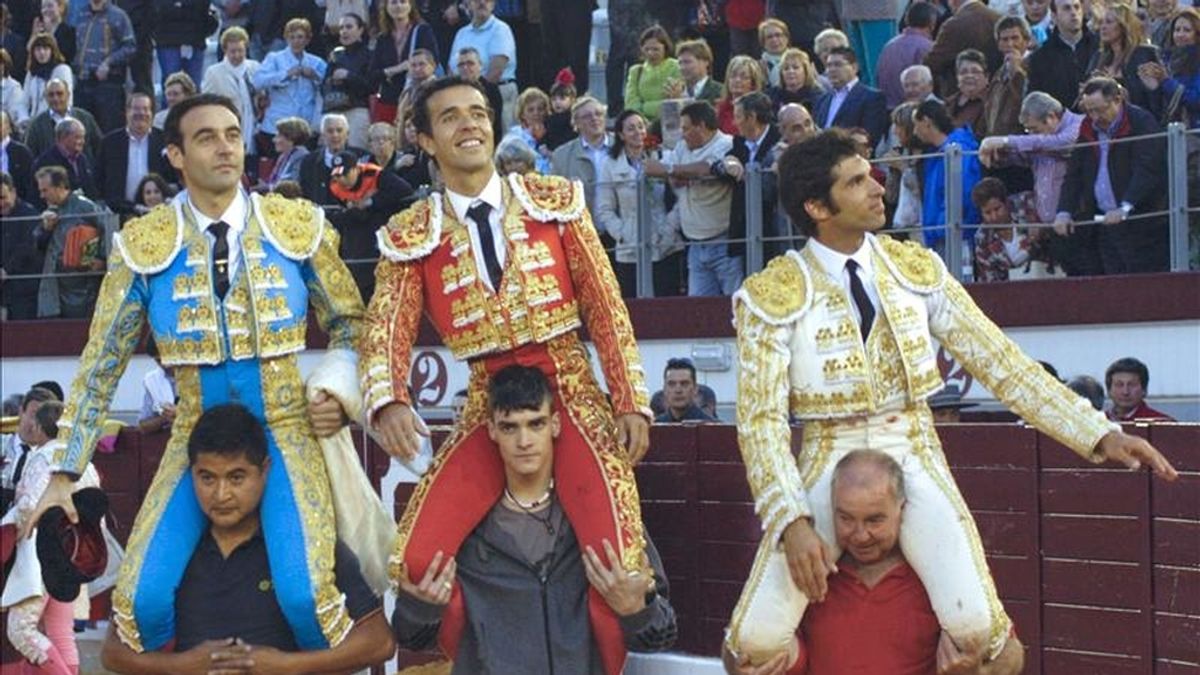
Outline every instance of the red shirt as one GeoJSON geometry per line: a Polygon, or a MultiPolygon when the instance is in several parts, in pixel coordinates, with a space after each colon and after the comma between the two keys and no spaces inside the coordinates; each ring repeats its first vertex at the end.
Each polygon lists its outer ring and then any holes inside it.
{"type": "Polygon", "coordinates": [[[801,627],[802,657],[788,674],[828,675],[934,675],[936,671],[936,650],[941,630],[919,577],[906,562],[902,562],[885,574],[874,587],[868,588],[848,565],[840,566],[837,574],[830,577],[826,601],[808,605],[801,627]]]}
{"type": "Polygon", "coordinates": [[[1138,407],[1123,416],[1116,416],[1110,408],[1107,414],[1110,420],[1117,421],[1152,420],[1175,421],[1171,416],[1150,407],[1143,401],[1138,407]]]}

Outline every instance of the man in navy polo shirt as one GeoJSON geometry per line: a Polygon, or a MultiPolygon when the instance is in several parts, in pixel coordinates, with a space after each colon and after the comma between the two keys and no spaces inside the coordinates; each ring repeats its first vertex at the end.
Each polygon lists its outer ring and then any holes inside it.
{"type": "Polygon", "coordinates": [[[270,464],[265,433],[260,421],[240,404],[225,404],[208,409],[199,419],[188,441],[188,458],[195,495],[209,524],[191,559],[176,594],[174,651],[134,653],[110,631],[101,656],[106,669],[129,675],[170,672],[207,673],[214,669],[224,672],[351,672],[384,662],[394,654],[395,644],[382,610],[382,604],[361,575],[356,558],[340,541],[336,548],[335,571],[337,588],[346,595],[346,605],[354,624],[347,637],[334,648],[301,652],[276,598],[260,522],[260,508],[270,464]]]}

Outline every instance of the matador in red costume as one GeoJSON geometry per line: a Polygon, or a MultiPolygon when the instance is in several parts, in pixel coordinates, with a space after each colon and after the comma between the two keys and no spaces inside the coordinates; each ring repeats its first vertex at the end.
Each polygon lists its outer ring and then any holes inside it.
{"type": "MultiPolygon", "coordinates": [[[[647,573],[639,502],[631,465],[646,451],[650,413],[642,366],[628,315],[612,270],[584,204],[584,186],[558,177],[512,174],[502,179],[492,166],[493,140],[487,98],[477,86],[453,77],[425,87],[414,102],[414,121],[422,148],[435,158],[446,187],[392,218],[379,234],[380,261],[361,350],[360,368],[369,424],[387,450],[398,457],[411,457],[423,427],[412,412],[407,386],[414,343],[423,311],[455,357],[470,364],[468,404],[457,426],[418,485],[402,517],[391,565],[392,577],[419,581],[437,552],[451,556],[502,495],[505,484],[503,465],[486,428],[488,378],[510,363],[539,367],[555,387],[555,406],[563,422],[556,450],[554,489],[581,543],[600,551],[605,538],[615,547],[628,574],[647,573]],[[596,347],[611,403],[594,378],[590,355],[578,332],[583,326],[596,347]]],[[[593,588],[588,599],[591,624],[606,672],[615,675],[624,667],[625,649],[616,617],[593,588]]],[[[453,590],[438,640],[452,658],[465,619],[460,591],[453,590]]]]}

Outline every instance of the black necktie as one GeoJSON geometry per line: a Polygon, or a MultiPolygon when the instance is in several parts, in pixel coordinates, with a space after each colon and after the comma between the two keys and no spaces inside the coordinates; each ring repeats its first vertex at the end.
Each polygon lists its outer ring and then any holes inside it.
{"type": "Polygon", "coordinates": [[[875,309],[857,272],[859,267],[858,263],[851,258],[846,264],[850,277],[850,288],[852,297],[860,315],[860,324],[862,339],[866,341],[875,317],[875,309]]]}
{"type": "Polygon", "coordinates": [[[214,286],[217,294],[220,298],[224,299],[229,287],[228,263],[229,255],[229,247],[226,238],[226,234],[229,228],[228,224],[222,221],[218,221],[209,225],[207,230],[216,238],[212,249],[213,257],[214,286]]]}
{"type": "Polygon", "coordinates": [[[487,273],[493,289],[499,294],[502,271],[496,252],[494,239],[489,220],[491,205],[481,201],[473,206],[468,211],[468,217],[475,222],[478,228],[480,244],[482,249],[487,273]]]}
{"type": "Polygon", "coordinates": [[[28,444],[22,443],[20,444],[21,454],[15,466],[12,479],[12,483],[15,488],[20,479],[27,459],[28,454],[31,448],[28,444]]]}

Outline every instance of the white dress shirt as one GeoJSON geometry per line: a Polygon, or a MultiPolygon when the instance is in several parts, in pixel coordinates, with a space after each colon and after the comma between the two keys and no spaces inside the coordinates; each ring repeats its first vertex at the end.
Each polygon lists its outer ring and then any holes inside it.
{"type": "Polygon", "coordinates": [[[143,177],[148,173],[149,133],[144,134],[140,139],[134,136],[132,131],[126,130],[129,136],[125,191],[127,200],[137,203],[137,187],[143,177]]]}
{"type": "Polygon", "coordinates": [[[242,190],[238,189],[233,200],[219,219],[213,219],[202,213],[195,205],[186,191],[175,199],[184,198],[192,211],[198,228],[208,240],[210,247],[215,244],[215,238],[207,229],[209,225],[220,220],[229,225],[226,235],[226,241],[229,248],[228,277],[232,285],[240,259],[240,235],[245,228],[249,207],[246,195],[242,190]]]}
{"type": "Polygon", "coordinates": [[[491,284],[476,223],[468,215],[469,209],[478,202],[484,202],[491,206],[489,217],[489,223],[493,237],[496,257],[501,269],[505,267],[507,252],[507,244],[502,225],[502,218],[504,211],[501,182],[498,173],[494,172],[484,188],[478,195],[472,196],[463,195],[447,188],[445,193],[455,216],[468,230],[472,250],[479,279],[492,293],[497,291],[491,284]]]}
{"type": "Polygon", "coordinates": [[[861,246],[852,254],[848,255],[834,250],[823,244],[814,237],[809,239],[807,244],[825,272],[836,280],[845,293],[847,298],[851,298],[850,307],[855,317],[861,323],[861,316],[850,292],[850,273],[846,265],[848,260],[853,259],[859,266],[858,275],[878,317],[880,304],[875,284],[875,277],[871,246],[865,235],[861,246]]]}
{"type": "Polygon", "coordinates": [[[830,104],[827,118],[824,122],[823,128],[828,128],[832,127],[837,115],[848,96],[849,92],[858,84],[859,78],[854,78],[842,88],[833,90],[833,95],[830,104]]]}

